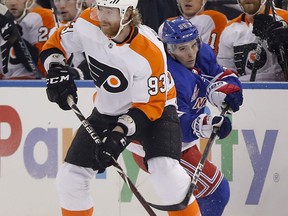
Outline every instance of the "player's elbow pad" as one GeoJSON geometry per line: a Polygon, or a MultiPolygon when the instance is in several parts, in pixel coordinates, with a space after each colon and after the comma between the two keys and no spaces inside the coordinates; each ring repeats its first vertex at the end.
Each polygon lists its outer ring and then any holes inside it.
{"type": "Polygon", "coordinates": [[[44,66],[45,70],[48,72],[52,64],[58,64],[65,66],[66,64],[66,60],[64,55],[59,49],[55,48],[51,49],[45,50],[40,53],[40,57],[41,61],[44,66]]]}
{"type": "Polygon", "coordinates": [[[151,122],[144,112],[137,108],[131,108],[127,113],[119,117],[118,120],[117,125],[121,126],[123,129],[126,136],[133,136],[140,132],[146,127],[147,127],[150,122],[151,122]]]}

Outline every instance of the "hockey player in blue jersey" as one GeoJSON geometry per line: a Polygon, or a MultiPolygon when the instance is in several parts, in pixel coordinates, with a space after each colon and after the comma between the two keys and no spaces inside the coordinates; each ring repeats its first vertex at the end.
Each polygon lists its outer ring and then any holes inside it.
{"type": "MultiPolygon", "coordinates": [[[[220,127],[219,131],[217,135],[221,139],[229,135],[232,126],[228,117],[223,117],[219,115],[212,115],[204,113],[207,99],[213,105],[218,107],[221,111],[225,106],[229,107],[231,112],[237,112],[243,101],[242,88],[237,76],[231,70],[224,68],[217,64],[215,54],[208,44],[202,43],[196,27],[182,17],[180,16],[170,20],[165,21],[163,29],[163,39],[166,45],[168,64],[168,68],[174,80],[177,93],[177,102],[183,136],[183,154],[181,158],[181,164],[192,177],[201,157],[201,154],[195,142],[200,138],[209,138],[212,132],[214,125],[220,127]]],[[[197,185],[198,189],[194,193],[197,199],[201,212],[202,216],[221,216],[229,200],[230,193],[228,181],[223,174],[211,161],[207,160],[201,174],[197,185]]]]}

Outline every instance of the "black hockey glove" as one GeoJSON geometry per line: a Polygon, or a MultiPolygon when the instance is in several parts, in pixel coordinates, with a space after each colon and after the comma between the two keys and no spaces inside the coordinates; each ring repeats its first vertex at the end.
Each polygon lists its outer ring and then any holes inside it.
{"type": "Polygon", "coordinates": [[[279,49],[280,44],[282,44],[287,53],[288,48],[288,39],[287,41],[288,35],[288,28],[287,23],[283,20],[280,21],[276,21],[271,24],[267,29],[267,42],[269,51],[276,53],[280,50],[279,49]]]}
{"type": "Polygon", "coordinates": [[[61,109],[65,110],[69,110],[72,108],[67,104],[67,99],[68,95],[72,95],[75,103],[77,103],[78,99],[77,92],[77,88],[73,79],[73,75],[72,75],[71,71],[75,70],[75,69],[68,66],[65,66],[58,64],[53,66],[48,70],[47,79],[47,87],[46,91],[49,101],[57,103],[61,109]]]}
{"type": "Polygon", "coordinates": [[[267,36],[267,29],[269,25],[273,22],[273,17],[269,15],[263,14],[258,14],[253,17],[254,21],[253,24],[253,28],[252,33],[253,33],[258,37],[259,37],[264,40],[266,40],[267,36]]]}
{"type": "Polygon", "coordinates": [[[126,136],[123,133],[115,131],[112,131],[108,132],[108,131],[104,133],[103,143],[101,145],[98,149],[95,156],[99,163],[99,166],[103,169],[112,165],[113,165],[114,160],[113,162],[112,156],[115,160],[117,160],[120,154],[126,147],[128,145],[126,136]]]}
{"type": "Polygon", "coordinates": [[[0,29],[1,29],[0,33],[4,40],[8,41],[12,44],[15,42],[18,37],[22,35],[22,27],[14,22],[14,20],[8,17],[4,16],[1,13],[0,15],[0,29]]]}

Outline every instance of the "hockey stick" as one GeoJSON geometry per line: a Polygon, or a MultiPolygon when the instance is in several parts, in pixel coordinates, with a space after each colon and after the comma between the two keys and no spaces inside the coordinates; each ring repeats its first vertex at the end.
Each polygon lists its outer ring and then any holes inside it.
{"type": "Polygon", "coordinates": [[[55,5],[54,0],[50,0],[51,9],[53,14],[55,26],[57,30],[60,26],[59,20],[57,14],[57,9],[55,5]]]}
{"type": "MultiPolygon", "coordinates": [[[[281,64],[283,68],[282,68],[284,75],[286,81],[288,81],[288,71],[287,58],[286,58],[283,44],[282,42],[279,46],[279,52],[281,60],[281,64]]],[[[270,2],[270,6],[272,9],[273,20],[274,22],[277,21],[276,18],[277,13],[276,15],[276,13],[275,4],[273,0],[266,0],[270,2]]]]}
{"type": "MultiPolygon", "coordinates": [[[[26,65],[30,68],[27,68],[29,71],[34,73],[37,74],[38,72],[34,63],[31,55],[28,49],[17,28],[16,27],[14,33],[12,36],[8,41],[12,44],[13,44],[17,41],[19,44],[19,46],[24,58],[28,65],[26,65]]],[[[9,19],[10,19],[14,21],[15,19],[6,6],[0,3],[0,14],[9,19]]],[[[5,67],[4,63],[3,65],[3,69],[5,67]]],[[[6,65],[6,69],[8,66],[8,65],[6,65]]],[[[8,62],[6,63],[8,64],[8,62]]]]}
{"type": "MultiPolygon", "coordinates": [[[[156,215],[148,203],[142,196],[133,183],[124,171],[117,161],[113,158],[114,162],[113,166],[117,169],[117,171],[127,185],[142,205],[150,216],[156,216],[156,215]]],[[[70,94],[67,99],[68,104],[82,123],[83,126],[95,142],[96,145],[101,145],[102,143],[101,139],[88,121],[81,112],[77,106],[74,102],[73,98],[70,94]]]]}
{"type": "Polygon", "coordinates": [[[282,4],[281,8],[285,10],[288,10],[288,0],[282,0],[282,4]]]}
{"type": "MultiPolygon", "coordinates": [[[[197,187],[197,183],[200,177],[200,175],[204,166],[211,148],[217,136],[217,133],[219,129],[218,127],[214,127],[212,132],[206,145],[200,160],[194,173],[190,186],[186,195],[182,202],[174,205],[166,206],[157,205],[149,203],[151,206],[157,209],[165,211],[177,211],[186,208],[189,203],[189,201],[194,191],[197,187]]],[[[229,107],[225,107],[222,111],[220,115],[224,116],[227,111],[228,111],[229,107]]]]}

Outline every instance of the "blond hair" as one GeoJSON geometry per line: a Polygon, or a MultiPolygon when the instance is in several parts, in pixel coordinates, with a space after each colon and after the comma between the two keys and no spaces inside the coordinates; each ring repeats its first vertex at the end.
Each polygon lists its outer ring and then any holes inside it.
{"type": "Polygon", "coordinates": [[[133,26],[137,26],[142,23],[142,18],[140,13],[138,9],[135,9],[132,11],[131,18],[132,19],[131,24],[133,26]]]}

